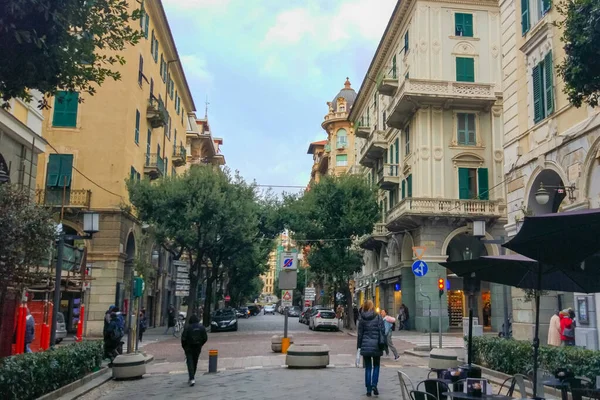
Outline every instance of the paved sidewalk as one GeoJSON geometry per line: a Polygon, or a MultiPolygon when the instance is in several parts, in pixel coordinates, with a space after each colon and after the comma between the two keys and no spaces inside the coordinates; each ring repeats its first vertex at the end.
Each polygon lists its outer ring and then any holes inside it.
{"type": "MultiPolygon", "coordinates": [[[[281,368],[241,371],[237,372],[231,371],[214,374],[196,374],[196,387],[188,387],[186,372],[175,371],[164,374],[151,374],[138,381],[126,381],[122,382],[112,381],[85,395],[80,399],[87,400],[121,400],[125,398],[151,398],[166,399],[174,396],[180,399],[189,399],[208,398],[218,400],[234,399],[239,400],[296,400],[333,398],[338,399],[350,399],[365,398],[364,369],[352,367],[344,368],[338,367],[328,368],[324,369],[310,370],[293,370],[281,368]]],[[[379,387],[380,391],[379,399],[383,400],[400,399],[401,395],[397,372],[400,366],[395,368],[381,367],[379,387]]],[[[424,368],[402,366],[401,370],[409,375],[414,382],[419,381],[426,378],[428,370],[424,368]]]]}

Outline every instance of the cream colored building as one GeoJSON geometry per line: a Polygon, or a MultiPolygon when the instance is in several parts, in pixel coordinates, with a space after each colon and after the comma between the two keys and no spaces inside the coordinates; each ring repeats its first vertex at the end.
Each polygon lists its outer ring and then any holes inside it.
{"type": "MultiPolygon", "coordinates": [[[[366,249],[364,270],[356,279],[360,299],[372,298],[377,306],[396,314],[401,303],[407,304],[412,320],[409,327],[422,331],[429,329],[427,303],[419,293],[419,288],[434,299],[438,297],[437,281],[440,277],[449,281],[450,290],[444,293],[443,329],[460,327],[468,309],[461,279],[451,276],[437,263],[498,253],[497,246],[483,244],[472,235],[472,220],[487,221],[487,239],[502,235],[506,211],[504,185],[501,29],[498,3],[494,0],[437,1],[404,0],[398,1],[361,86],[349,116],[357,142],[357,160],[367,180],[379,188],[381,218],[373,233],[361,239],[361,246],[366,249]],[[428,274],[416,278],[411,269],[414,246],[425,247],[424,260],[428,265],[428,274]]],[[[477,299],[479,320],[495,330],[501,325],[501,287],[485,282],[477,299]],[[483,310],[489,302],[492,319],[483,310]]]]}
{"type": "Polygon", "coordinates": [[[269,253],[268,268],[269,268],[265,275],[261,275],[261,279],[263,280],[264,284],[262,294],[265,295],[271,295],[276,294],[274,286],[275,282],[275,273],[277,265],[277,250],[275,249],[269,253]]]}
{"type": "MultiPolygon", "coordinates": [[[[561,39],[561,30],[553,24],[561,17],[550,1],[521,0],[500,0],[504,86],[504,170],[507,186],[508,222],[506,228],[509,238],[517,233],[524,214],[540,214],[600,207],[600,113],[584,106],[578,109],[571,105],[563,92],[564,84],[558,75],[556,66],[565,56],[561,39]],[[542,184],[550,196],[547,204],[538,204],[536,193],[542,184]]],[[[578,323],[576,330],[576,344],[598,350],[598,336],[600,296],[565,293],[552,293],[541,301],[540,328],[541,344],[546,342],[548,322],[554,310],[571,306],[578,312],[578,320],[582,320],[579,305],[587,303],[588,323],[578,323]]],[[[534,303],[524,301],[523,292],[513,288],[513,332],[516,338],[529,339],[533,338],[534,303]]]]}
{"type": "MultiPolygon", "coordinates": [[[[91,288],[83,298],[81,288],[66,288],[62,300],[67,311],[66,320],[74,318],[81,302],[87,303],[87,335],[102,334],[104,313],[112,303],[124,309],[129,306],[128,301],[133,261],[141,252],[142,227],[129,206],[126,179],[157,179],[183,172],[195,148],[189,148],[188,138],[200,135],[194,113],[195,107],[161,1],[147,0],[141,3],[130,2],[131,11],[141,6],[145,12],[135,28],[144,31],[144,36],[136,46],[129,47],[122,52],[127,64],[117,67],[122,75],[120,81],[106,80],[95,95],[62,92],[50,102],[52,108],[45,112],[44,135],[52,146],[38,162],[38,198],[41,203],[59,208],[63,200],[63,189],[66,194],[64,223],[67,233],[82,233],[82,212],[89,210],[100,212],[100,230],[87,242],[87,262],[91,269],[91,288]]],[[[161,324],[168,304],[177,305],[181,299],[176,298],[171,257],[158,246],[147,243],[156,271],[156,278],[146,283],[146,296],[143,300],[150,326],[161,324]]]]}

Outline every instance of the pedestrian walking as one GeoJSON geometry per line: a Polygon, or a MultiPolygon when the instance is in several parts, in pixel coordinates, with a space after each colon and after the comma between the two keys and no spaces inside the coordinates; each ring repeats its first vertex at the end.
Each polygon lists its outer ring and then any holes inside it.
{"type": "Polygon", "coordinates": [[[146,330],[147,328],[147,324],[146,311],[147,310],[143,309],[140,311],[139,320],[139,327],[138,332],[139,330],[139,341],[142,342],[143,334],[146,330]]]}
{"type": "Polygon", "coordinates": [[[359,311],[356,305],[354,305],[353,310],[353,315],[355,324],[356,326],[359,316],[359,311]]]}
{"type": "Polygon", "coordinates": [[[380,361],[385,343],[384,326],[382,318],[375,312],[372,300],[368,300],[361,306],[360,317],[360,322],[358,326],[357,348],[360,349],[360,355],[363,356],[363,362],[365,369],[365,384],[367,392],[366,395],[370,398],[372,393],[378,395],[379,391],[377,386],[378,382],[380,367],[380,361]]]}
{"type": "Polygon", "coordinates": [[[401,304],[398,317],[399,323],[399,330],[409,330],[409,311],[408,307],[404,304],[401,304]]]}
{"type": "Polygon", "coordinates": [[[575,346],[575,336],[573,322],[569,315],[568,310],[564,310],[559,313],[561,330],[561,346],[575,346]]]}
{"type": "Polygon", "coordinates": [[[191,315],[189,322],[185,327],[181,336],[182,347],[185,353],[189,379],[189,385],[194,387],[195,381],[195,375],[200,354],[203,346],[207,341],[208,337],[207,336],[206,330],[200,321],[197,315],[191,315]]]}
{"type": "Polygon", "coordinates": [[[35,322],[33,317],[31,314],[29,309],[27,308],[26,326],[25,333],[25,337],[24,344],[25,342],[25,347],[24,349],[25,353],[32,353],[32,350],[30,349],[30,345],[33,341],[35,337],[35,322]]]}
{"type": "Polygon", "coordinates": [[[175,310],[173,306],[171,305],[168,310],[167,321],[167,327],[164,334],[168,334],[169,329],[173,327],[173,331],[175,330],[176,316],[175,310]]]}
{"type": "Polygon", "coordinates": [[[555,346],[561,346],[561,326],[559,312],[557,309],[554,314],[550,320],[548,334],[548,345],[555,346]]]}
{"type": "Polygon", "coordinates": [[[124,335],[124,330],[122,329],[116,312],[112,312],[110,315],[110,322],[107,328],[106,332],[104,336],[104,345],[105,357],[109,358],[112,362],[117,355],[122,354],[122,348],[120,353],[119,351],[122,344],[122,339],[124,335]]]}
{"type": "Polygon", "coordinates": [[[392,341],[392,327],[396,320],[394,317],[387,315],[386,310],[382,309],[380,314],[384,322],[384,332],[386,339],[386,356],[389,356],[389,351],[391,350],[394,356],[395,361],[399,359],[399,356],[397,350],[394,345],[392,341]]]}
{"type": "MultiPolygon", "coordinates": [[[[121,339],[124,335],[125,329],[125,319],[122,313],[118,307],[114,307],[112,310],[111,315],[111,324],[112,322],[112,314],[115,314],[115,320],[118,327],[121,332],[123,332],[123,335],[121,335],[121,339]]],[[[124,342],[120,340],[117,346],[117,350],[118,354],[123,354],[123,348],[124,342]]]]}

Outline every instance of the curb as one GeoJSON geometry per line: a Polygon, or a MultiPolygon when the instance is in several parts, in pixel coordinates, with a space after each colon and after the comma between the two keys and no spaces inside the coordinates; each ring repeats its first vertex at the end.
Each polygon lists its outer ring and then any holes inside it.
{"type": "MultiPolygon", "coordinates": [[[[108,372],[111,370],[105,366],[99,370],[56,390],[38,398],[38,400],[54,400],[60,398],[69,399],[76,398],[69,396],[82,388],[98,381],[102,383],[96,384],[91,388],[93,388],[113,378],[108,372]]],[[[90,390],[89,388],[85,393],[90,390]]]]}

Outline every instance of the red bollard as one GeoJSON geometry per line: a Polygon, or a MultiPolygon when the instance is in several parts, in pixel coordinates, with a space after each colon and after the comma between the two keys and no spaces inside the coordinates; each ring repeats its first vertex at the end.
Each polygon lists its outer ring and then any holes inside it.
{"type": "Polygon", "coordinates": [[[80,308],[79,319],[78,325],[77,327],[76,342],[81,342],[82,340],[83,329],[85,310],[85,306],[82,304],[80,308]]]}
{"type": "Polygon", "coordinates": [[[16,339],[16,343],[15,354],[20,354],[24,353],[25,343],[26,321],[27,313],[25,305],[21,305],[19,308],[17,320],[16,339]]]}
{"type": "Polygon", "coordinates": [[[47,350],[49,348],[50,334],[50,329],[49,325],[44,323],[41,328],[40,348],[43,350],[47,350]]]}

